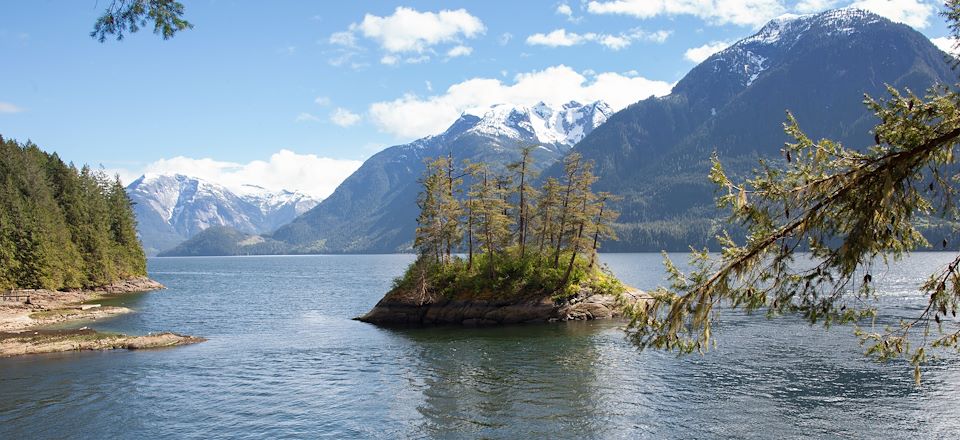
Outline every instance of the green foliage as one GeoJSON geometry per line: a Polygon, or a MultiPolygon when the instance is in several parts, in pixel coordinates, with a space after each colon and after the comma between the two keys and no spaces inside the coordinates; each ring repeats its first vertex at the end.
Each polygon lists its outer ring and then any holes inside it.
{"type": "MultiPolygon", "coordinates": [[[[692,271],[685,275],[665,256],[670,285],[654,293],[655,302],[634,312],[631,324],[633,341],[639,346],[690,352],[706,350],[711,343],[711,323],[717,313],[715,306],[722,302],[751,311],[765,308],[769,316],[790,313],[802,315],[812,323],[861,323],[877,314],[872,302],[876,293],[872,274],[876,263],[900,259],[909,251],[928,244],[918,228],[932,217],[941,217],[943,225],[957,222],[957,148],[960,143],[960,94],[950,88],[932,88],[924,98],[888,87],[890,97],[884,100],[866,99],[865,103],[881,122],[874,128],[875,144],[863,149],[851,149],[830,140],[813,141],[801,131],[796,120],[790,114],[784,130],[796,140],[783,148],[784,162],[774,164],[762,160],[753,177],[739,183],[730,178],[715,156],[709,178],[723,191],[716,204],[731,211],[729,222],[746,228],[746,241],[739,245],[727,231],[716,237],[723,250],[715,259],[704,250],[692,253],[692,271]],[[795,260],[797,250],[808,250],[809,262],[795,260]]],[[[959,348],[960,326],[943,318],[956,315],[960,300],[960,256],[946,267],[938,269],[918,288],[930,300],[919,316],[880,330],[857,326],[856,333],[868,354],[882,360],[905,357],[915,366],[915,379],[920,381],[920,365],[928,360],[928,348],[959,348]],[[911,339],[911,331],[917,329],[923,334],[911,339]]],[[[952,28],[956,32],[958,1],[948,3],[952,28]]]]}
{"type": "Polygon", "coordinates": [[[154,27],[154,34],[160,34],[165,40],[173,37],[177,32],[193,28],[192,24],[182,18],[184,11],[183,5],[179,2],[174,0],[112,0],[105,12],[98,18],[90,35],[101,43],[105,41],[108,35],[114,35],[118,41],[124,39],[124,32],[136,33],[142,27],[152,23],[154,27]]]}
{"type": "Polygon", "coordinates": [[[0,137],[0,289],[18,288],[39,288],[56,289],[101,286],[124,278],[146,275],[146,260],[136,235],[136,224],[130,201],[120,183],[86,167],[79,171],[71,165],[64,164],[56,154],[47,154],[30,142],[22,144],[0,137]]]}
{"type": "Polygon", "coordinates": [[[607,204],[616,198],[607,193],[595,194],[589,189],[595,180],[591,165],[574,152],[566,160],[566,172],[562,180],[547,179],[541,191],[528,184],[535,172],[532,168],[531,148],[524,148],[519,161],[506,167],[507,175],[496,175],[486,163],[464,163],[462,173],[456,170],[450,156],[428,162],[418,202],[420,212],[415,243],[420,256],[403,277],[396,281],[395,288],[416,293],[424,300],[431,298],[453,298],[464,295],[474,298],[495,298],[525,296],[552,296],[559,302],[579,293],[585,283],[599,283],[596,288],[605,291],[617,291],[618,282],[597,266],[595,255],[602,239],[615,237],[611,225],[618,215],[607,204]],[[453,250],[466,250],[466,258],[454,256],[453,250]],[[469,183],[467,192],[460,188],[469,183]]]}
{"type": "Polygon", "coordinates": [[[431,258],[420,257],[403,275],[394,281],[394,289],[407,292],[422,292],[424,297],[435,301],[440,299],[457,300],[511,300],[519,298],[535,299],[549,297],[558,302],[564,302],[586,290],[596,293],[616,295],[625,291],[624,285],[605,269],[595,265],[591,266],[589,259],[582,256],[577,256],[571,275],[565,280],[566,267],[554,267],[550,261],[551,255],[540,255],[533,249],[527,249],[522,256],[518,245],[495,255],[485,254],[477,258],[472,267],[465,258],[455,256],[447,263],[438,263],[431,258]],[[496,278],[490,279],[491,266],[496,278]]]}

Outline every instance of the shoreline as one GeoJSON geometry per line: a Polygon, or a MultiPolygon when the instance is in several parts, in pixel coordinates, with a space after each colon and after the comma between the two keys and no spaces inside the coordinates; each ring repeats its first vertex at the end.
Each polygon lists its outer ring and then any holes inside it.
{"type": "Polygon", "coordinates": [[[127,294],[146,292],[165,289],[164,285],[145,277],[135,277],[93,289],[58,291],[25,289],[13,290],[4,294],[29,296],[29,303],[23,302],[0,301],[0,358],[29,354],[90,350],[159,348],[191,344],[206,341],[202,338],[167,332],[138,336],[101,332],[84,327],[80,329],[60,329],[51,327],[87,321],[94,321],[133,312],[127,307],[102,306],[93,302],[103,299],[109,299],[127,294]]]}

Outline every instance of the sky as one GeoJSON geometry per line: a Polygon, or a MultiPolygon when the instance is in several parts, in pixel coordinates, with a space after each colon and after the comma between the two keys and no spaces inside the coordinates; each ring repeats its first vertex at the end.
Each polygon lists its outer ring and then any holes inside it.
{"type": "Polygon", "coordinates": [[[443,131],[461,112],[501,103],[521,104],[606,101],[616,110],[648,97],[668,94],[673,84],[704,58],[757,31],[766,21],[784,14],[812,13],[836,7],[859,6],[913,27],[944,47],[950,46],[938,2],[929,0],[694,0],[436,1],[376,2],[181,0],[193,28],[165,41],[148,28],[119,41],[98,42],[88,36],[107,0],[0,1],[0,58],[6,62],[0,77],[0,136],[31,141],[71,162],[99,166],[129,182],[144,173],[179,172],[231,185],[250,183],[277,190],[291,188],[324,198],[365,160],[382,149],[443,131]]]}

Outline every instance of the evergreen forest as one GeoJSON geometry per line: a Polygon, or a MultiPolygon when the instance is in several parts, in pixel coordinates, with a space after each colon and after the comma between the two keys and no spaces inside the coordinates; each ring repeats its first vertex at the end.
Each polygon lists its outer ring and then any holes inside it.
{"type": "Polygon", "coordinates": [[[136,223],[131,202],[118,178],[111,178],[102,171],[85,166],[80,169],[61,160],[58,155],[45,152],[31,142],[22,143],[0,137],[0,289],[71,289],[103,286],[127,278],[146,275],[146,260],[136,233],[136,223]]]}

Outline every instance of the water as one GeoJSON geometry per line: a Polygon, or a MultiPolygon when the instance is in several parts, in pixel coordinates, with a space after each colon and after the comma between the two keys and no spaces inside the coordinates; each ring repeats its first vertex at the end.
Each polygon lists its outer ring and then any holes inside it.
{"type": "MultiPolygon", "coordinates": [[[[149,263],[151,275],[170,289],[116,300],[138,312],[92,325],[98,329],[136,333],[171,330],[208,337],[207,343],[165,350],[67,353],[0,360],[0,439],[89,438],[645,438],[956,438],[960,427],[960,358],[945,358],[927,365],[922,388],[913,386],[910,366],[901,361],[881,365],[863,357],[850,328],[838,327],[825,331],[788,317],[772,320],[725,311],[715,332],[721,346],[705,356],[678,357],[667,352],[637,352],[624,338],[618,323],[600,322],[518,326],[505,328],[388,330],[349,320],[371,308],[411,260],[409,255],[152,259],[149,263]]],[[[912,316],[924,302],[913,289],[928,271],[954,257],[950,254],[920,254],[875,278],[884,286],[883,308],[886,314],[912,316]]],[[[661,257],[655,254],[615,254],[602,257],[628,284],[649,289],[662,282],[661,257]]]]}

